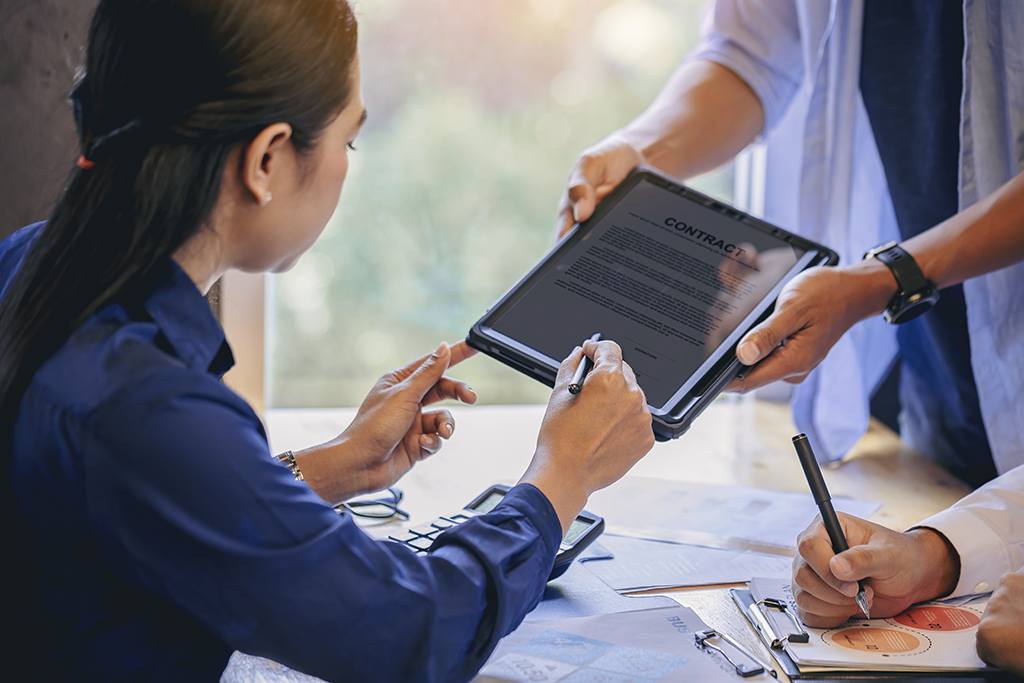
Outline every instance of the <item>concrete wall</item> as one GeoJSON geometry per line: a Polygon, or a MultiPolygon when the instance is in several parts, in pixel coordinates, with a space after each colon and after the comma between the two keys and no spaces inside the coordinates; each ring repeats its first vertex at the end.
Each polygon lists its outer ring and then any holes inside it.
{"type": "Polygon", "coordinates": [[[47,218],[79,153],[75,128],[68,96],[73,85],[75,70],[83,63],[89,23],[98,0],[0,0],[0,238],[29,223],[47,218]]]}

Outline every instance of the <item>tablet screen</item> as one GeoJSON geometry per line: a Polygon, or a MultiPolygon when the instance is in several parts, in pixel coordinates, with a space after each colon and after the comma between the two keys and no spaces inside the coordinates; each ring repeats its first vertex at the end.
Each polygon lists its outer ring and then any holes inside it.
{"type": "Polygon", "coordinates": [[[489,332],[516,349],[556,365],[595,331],[618,343],[636,375],[654,414],[669,411],[735,343],[765,309],[772,304],[786,281],[805,267],[814,255],[776,236],[644,178],[581,236],[569,236],[570,245],[552,266],[535,276],[527,291],[488,320],[489,332]]]}

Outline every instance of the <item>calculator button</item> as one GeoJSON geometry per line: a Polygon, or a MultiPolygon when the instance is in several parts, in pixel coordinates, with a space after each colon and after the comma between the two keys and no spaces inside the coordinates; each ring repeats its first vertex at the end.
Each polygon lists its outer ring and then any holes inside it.
{"type": "Polygon", "coordinates": [[[406,543],[408,545],[417,550],[422,551],[426,551],[432,544],[432,540],[427,538],[418,537],[411,540],[406,543]]]}
{"type": "Polygon", "coordinates": [[[389,535],[388,539],[396,541],[398,542],[406,543],[412,540],[421,537],[416,534],[412,533],[408,531],[402,531],[389,535]]]}
{"type": "Polygon", "coordinates": [[[436,533],[437,529],[429,524],[426,524],[411,528],[410,527],[409,531],[417,535],[422,536],[427,536],[432,533],[436,533]]]}
{"type": "Polygon", "coordinates": [[[431,523],[431,525],[439,530],[445,530],[454,526],[456,523],[443,518],[439,518],[431,523]]]}
{"type": "Polygon", "coordinates": [[[459,514],[450,515],[446,518],[455,524],[459,524],[468,520],[470,518],[463,514],[459,513],[459,514]]]}

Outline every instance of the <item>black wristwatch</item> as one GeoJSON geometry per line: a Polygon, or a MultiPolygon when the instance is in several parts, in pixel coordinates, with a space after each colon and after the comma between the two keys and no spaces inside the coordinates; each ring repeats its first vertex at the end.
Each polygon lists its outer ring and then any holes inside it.
{"type": "Polygon", "coordinates": [[[874,257],[883,262],[891,271],[897,283],[899,290],[886,307],[884,318],[888,323],[899,324],[912,320],[932,308],[939,299],[939,294],[932,282],[927,279],[912,256],[899,246],[897,242],[892,241],[880,245],[865,253],[864,259],[874,257]]]}

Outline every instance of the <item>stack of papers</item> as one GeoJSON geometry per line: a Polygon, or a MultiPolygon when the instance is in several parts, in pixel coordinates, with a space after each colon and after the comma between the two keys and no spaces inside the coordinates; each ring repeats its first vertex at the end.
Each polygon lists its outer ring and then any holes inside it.
{"type": "MultiPolygon", "coordinates": [[[[797,536],[819,513],[810,493],[789,493],[742,486],[719,486],[627,476],[615,485],[592,495],[587,508],[605,517],[607,531],[600,541],[610,552],[611,559],[580,558],[594,574],[620,593],[632,593],[646,590],[744,583],[754,576],[789,577],[797,536]]],[[[880,507],[879,503],[838,497],[832,499],[837,509],[866,519],[880,507]]]]}
{"type": "MultiPolygon", "coordinates": [[[[715,548],[749,551],[793,557],[797,537],[816,517],[818,510],[810,493],[789,493],[744,486],[720,486],[628,476],[612,486],[593,493],[586,508],[605,518],[607,533],[715,548]]],[[[880,508],[880,503],[838,497],[831,499],[836,510],[866,519],[880,508]]]]}
{"type": "Polygon", "coordinates": [[[605,534],[600,538],[600,545],[610,553],[604,557],[583,557],[584,566],[612,588],[623,594],[655,589],[745,583],[753,576],[768,576],[786,578],[790,577],[792,560],[784,556],[686,545],[605,534]]]}

